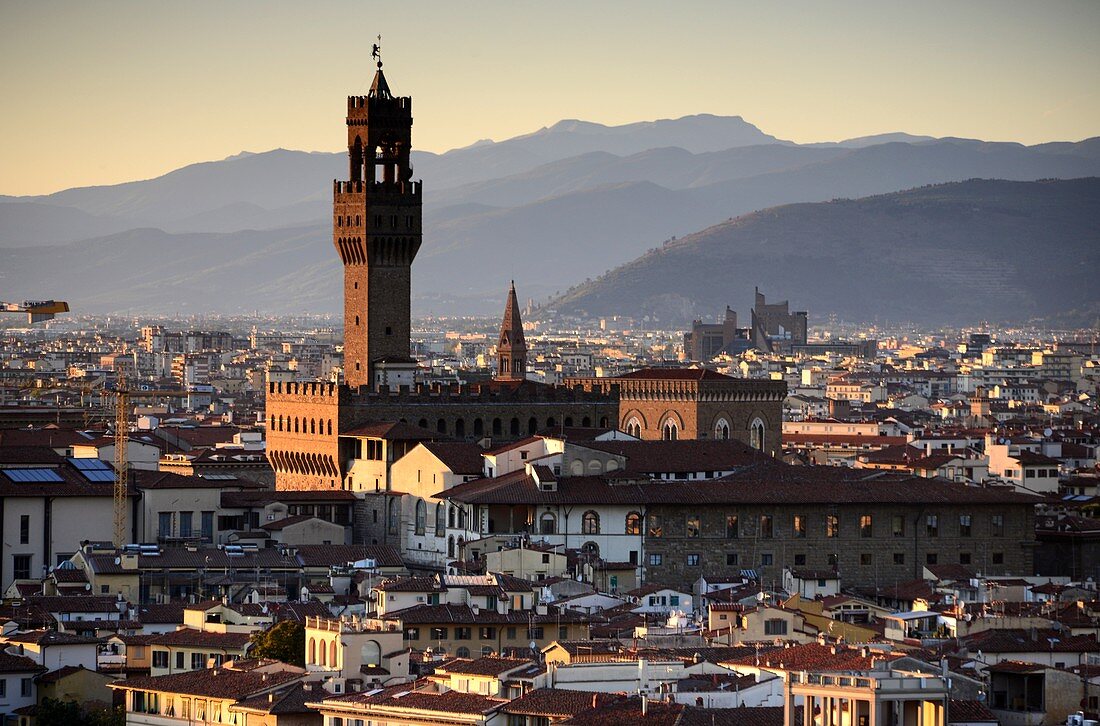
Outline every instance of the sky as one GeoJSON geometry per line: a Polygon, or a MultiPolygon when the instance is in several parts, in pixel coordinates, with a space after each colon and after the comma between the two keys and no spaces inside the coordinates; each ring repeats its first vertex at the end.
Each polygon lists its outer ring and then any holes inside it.
{"type": "Polygon", "coordinates": [[[369,48],[380,33],[387,78],[395,94],[413,96],[416,147],[439,152],[487,138],[501,140],[573,117],[611,125],[700,113],[741,116],[771,135],[797,142],[827,141],[895,131],[1026,143],[1082,139],[1100,134],[1100,2],[977,0],[765,2],[617,1],[389,2],[111,1],[0,0],[0,195],[25,195],[154,177],[190,163],[276,148],[329,151],[342,149],[346,96],[365,92],[374,73],[369,48]]]}

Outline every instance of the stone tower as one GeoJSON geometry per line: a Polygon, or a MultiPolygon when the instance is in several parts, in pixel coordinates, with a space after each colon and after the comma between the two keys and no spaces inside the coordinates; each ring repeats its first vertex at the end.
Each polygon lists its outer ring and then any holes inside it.
{"type": "Polygon", "coordinates": [[[513,280],[508,295],[497,348],[498,366],[497,381],[525,381],[527,367],[526,363],[527,349],[524,336],[520,311],[513,280]]]}
{"type": "Polygon", "coordinates": [[[377,72],[367,95],[347,98],[349,173],[347,181],[334,181],[333,240],[344,267],[344,363],[346,384],[374,388],[387,381],[386,368],[410,371],[411,266],[422,242],[422,199],[420,182],[413,182],[410,160],[412,115],[411,97],[395,97],[390,91],[379,60],[377,72]]]}

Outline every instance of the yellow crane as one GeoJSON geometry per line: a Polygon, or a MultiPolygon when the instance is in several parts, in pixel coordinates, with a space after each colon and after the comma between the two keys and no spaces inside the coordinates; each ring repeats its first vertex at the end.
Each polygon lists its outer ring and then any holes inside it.
{"type": "Polygon", "coordinates": [[[0,302],[0,312],[7,312],[26,313],[30,324],[52,319],[57,314],[70,311],[68,303],[63,301],[43,300],[41,301],[25,301],[18,303],[0,302]]]}

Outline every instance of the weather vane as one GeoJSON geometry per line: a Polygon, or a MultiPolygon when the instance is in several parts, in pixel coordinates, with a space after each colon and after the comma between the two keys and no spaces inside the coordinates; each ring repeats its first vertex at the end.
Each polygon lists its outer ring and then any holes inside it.
{"type": "Polygon", "coordinates": [[[379,34],[377,37],[378,43],[373,44],[372,53],[372,58],[377,61],[377,66],[380,70],[382,68],[381,51],[381,44],[382,36],[379,34]]]}

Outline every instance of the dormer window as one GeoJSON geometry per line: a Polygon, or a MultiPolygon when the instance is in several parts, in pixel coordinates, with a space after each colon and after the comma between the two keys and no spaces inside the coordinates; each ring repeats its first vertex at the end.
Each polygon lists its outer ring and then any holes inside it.
{"type": "Polygon", "coordinates": [[[527,460],[528,456],[528,451],[524,450],[520,450],[520,455],[522,460],[527,460]]]}

